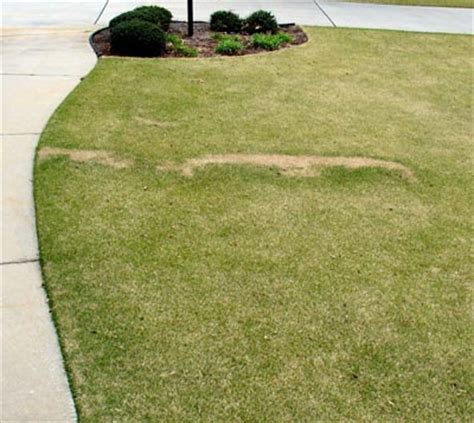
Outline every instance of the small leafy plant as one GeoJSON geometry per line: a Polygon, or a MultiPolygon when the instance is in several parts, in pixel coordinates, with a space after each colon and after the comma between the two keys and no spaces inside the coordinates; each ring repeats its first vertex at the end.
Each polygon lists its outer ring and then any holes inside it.
{"type": "Polygon", "coordinates": [[[212,31],[232,33],[237,33],[241,31],[242,25],[242,19],[235,13],[231,11],[217,11],[211,15],[210,22],[210,28],[212,31]]]}
{"type": "Polygon", "coordinates": [[[183,43],[183,41],[178,35],[174,34],[168,34],[167,37],[167,43],[171,44],[172,46],[176,46],[183,43]]]}
{"type": "Polygon", "coordinates": [[[270,34],[265,34],[257,33],[252,35],[251,40],[252,45],[257,48],[261,48],[267,50],[276,50],[280,48],[284,44],[292,42],[293,38],[289,35],[284,33],[270,34]]]}
{"type": "Polygon", "coordinates": [[[178,56],[185,57],[197,57],[198,53],[197,49],[187,46],[184,42],[178,35],[171,34],[167,36],[167,42],[170,46],[170,49],[175,52],[178,56]]]}
{"type": "Polygon", "coordinates": [[[259,33],[270,33],[274,34],[278,32],[279,27],[276,18],[271,12],[260,10],[253,13],[249,16],[246,19],[243,26],[243,29],[250,34],[259,33]]]}
{"type": "Polygon", "coordinates": [[[218,42],[215,52],[222,55],[238,55],[243,51],[244,47],[239,37],[235,36],[222,36],[218,42]]]}

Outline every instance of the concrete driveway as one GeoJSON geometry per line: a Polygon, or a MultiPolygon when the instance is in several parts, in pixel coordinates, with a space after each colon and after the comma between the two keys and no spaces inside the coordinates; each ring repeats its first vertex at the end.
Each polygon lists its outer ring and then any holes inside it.
{"type": "MultiPolygon", "coordinates": [[[[1,127],[2,149],[2,241],[1,258],[2,280],[2,350],[1,421],[76,421],[76,415],[46,297],[42,287],[32,191],[32,172],[34,153],[40,134],[52,113],[67,95],[94,66],[96,59],[88,45],[87,38],[97,20],[99,26],[105,26],[110,18],[121,12],[149,2],[91,1],[54,1],[7,1],[2,3],[3,28],[2,33],[2,123],[1,127]]],[[[232,9],[244,15],[259,8],[273,10],[280,21],[312,25],[394,29],[434,32],[472,33],[472,11],[465,9],[422,8],[368,5],[307,0],[243,0],[239,1],[223,0],[206,1],[195,0],[195,19],[207,20],[211,12],[218,9],[232,9]]],[[[186,0],[163,0],[158,3],[168,7],[178,19],[186,19],[186,0]]]]}
{"type": "Polygon", "coordinates": [[[91,7],[82,17],[72,13],[70,20],[54,21],[55,14],[50,4],[36,4],[32,10],[25,4],[7,4],[3,3],[4,25],[2,29],[2,111],[1,134],[2,178],[2,239],[1,258],[2,292],[1,299],[2,351],[1,421],[61,421],[76,421],[76,415],[46,297],[43,289],[36,235],[34,207],[32,193],[32,172],[34,153],[41,132],[54,110],[95,64],[96,60],[86,41],[101,7],[91,7]],[[41,19],[43,9],[45,20],[41,19]]]}

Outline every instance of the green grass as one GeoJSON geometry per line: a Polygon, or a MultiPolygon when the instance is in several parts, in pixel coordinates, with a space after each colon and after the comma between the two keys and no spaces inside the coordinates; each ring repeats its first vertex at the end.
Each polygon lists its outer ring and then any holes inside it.
{"type": "Polygon", "coordinates": [[[357,30],[307,29],[313,41],[303,46],[260,56],[195,60],[149,60],[103,59],[54,115],[42,137],[40,146],[108,151],[136,165],[119,170],[93,162],[80,164],[63,157],[36,160],[35,193],[43,271],[82,420],[86,422],[125,421],[469,421],[472,416],[472,296],[469,288],[472,187],[472,37],[357,30]],[[401,162],[415,173],[416,181],[406,180],[393,170],[326,168],[319,177],[286,177],[273,168],[245,166],[209,166],[196,171],[193,177],[157,170],[160,165],[209,154],[231,153],[305,154],[372,157],[401,162]]]}
{"type": "Polygon", "coordinates": [[[371,3],[384,4],[407,5],[422,6],[445,7],[474,8],[474,0],[346,0],[361,3],[371,3]]]}

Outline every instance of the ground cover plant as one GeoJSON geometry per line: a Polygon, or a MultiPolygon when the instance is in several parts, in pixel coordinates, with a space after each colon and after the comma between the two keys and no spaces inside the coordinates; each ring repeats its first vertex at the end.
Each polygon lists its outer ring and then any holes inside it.
{"type": "Polygon", "coordinates": [[[348,0],[363,3],[373,3],[386,4],[407,5],[422,6],[445,7],[451,7],[470,8],[474,7],[474,0],[348,0]]]}
{"type": "Polygon", "coordinates": [[[291,42],[292,40],[291,36],[287,34],[282,33],[274,34],[257,34],[259,33],[253,35],[251,39],[252,43],[255,47],[260,48],[267,50],[277,50],[283,44],[291,42]]]}
{"type": "Polygon", "coordinates": [[[472,415],[472,332],[470,280],[472,113],[471,82],[472,70],[471,37],[341,29],[307,29],[313,41],[299,48],[266,55],[200,60],[137,60],[104,58],[53,116],[41,139],[35,167],[35,191],[42,269],[82,421],[468,421],[472,415]]]}
{"type": "Polygon", "coordinates": [[[218,43],[216,47],[216,53],[224,55],[235,55],[239,54],[244,50],[244,46],[239,36],[233,36],[217,34],[220,36],[215,37],[218,43]]]}
{"type": "Polygon", "coordinates": [[[197,57],[198,53],[197,49],[187,46],[182,39],[182,38],[175,34],[169,34],[167,37],[167,41],[170,45],[172,50],[177,56],[184,57],[197,57]]]}

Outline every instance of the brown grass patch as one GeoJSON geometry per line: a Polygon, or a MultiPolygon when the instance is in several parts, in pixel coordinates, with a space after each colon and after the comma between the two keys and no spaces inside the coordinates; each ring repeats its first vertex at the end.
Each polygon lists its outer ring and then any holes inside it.
{"type": "Polygon", "coordinates": [[[194,169],[204,167],[208,165],[222,165],[226,164],[237,165],[249,165],[279,168],[284,175],[291,176],[311,177],[319,174],[320,167],[335,167],[340,166],[350,169],[369,168],[381,168],[400,172],[406,178],[413,179],[414,176],[411,170],[399,163],[376,159],[360,157],[336,157],[314,156],[267,155],[231,154],[229,155],[209,155],[199,158],[191,159],[187,160],[184,164],[178,165],[169,164],[159,167],[160,170],[171,171],[179,171],[185,176],[193,176],[194,169]]]}
{"type": "Polygon", "coordinates": [[[106,166],[112,167],[117,169],[121,169],[129,167],[133,165],[133,160],[119,159],[115,157],[109,152],[101,150],[81,150],[60,148],[44,147],[39,151],[38,156],[40,160],[46,159],[51,157],[64,156],[68,157],[71,160],[77,162],[96,162],[106,166]]]}

